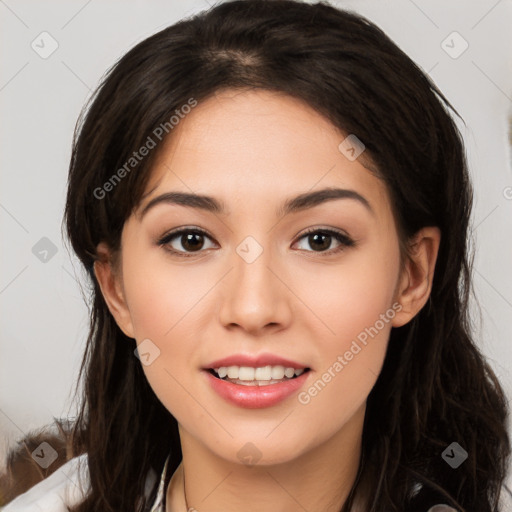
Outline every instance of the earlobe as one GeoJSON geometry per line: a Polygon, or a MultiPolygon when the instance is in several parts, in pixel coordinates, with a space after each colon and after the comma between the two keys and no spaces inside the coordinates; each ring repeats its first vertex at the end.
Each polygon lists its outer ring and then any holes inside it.
{"type": "Polygon", "coordinates": [[[440,245],[441,233],[438,227],[433,226],[423,228],[415,235],[413,242],[410,246],[409,257],[406,262],[404,270],[400,278],[400,283],[395,300],[401,304],[402,308],[395,316],[392,323],[393,327],[399,327],[409,322],[423,307],[427,303],[431,292],[435,266],[440,245]]]}
{"type": "Polygon", "coordinates": [[[134,331],[129,310],[124,295],[121,282],[121,275],[115,272],[113,266],[110,252],[106,244],[102,242],[97,247],[98,260],[94,261],[94,269],[95,275],[106,303],[117,324],[127,337],[134,338],[134,331]]]}

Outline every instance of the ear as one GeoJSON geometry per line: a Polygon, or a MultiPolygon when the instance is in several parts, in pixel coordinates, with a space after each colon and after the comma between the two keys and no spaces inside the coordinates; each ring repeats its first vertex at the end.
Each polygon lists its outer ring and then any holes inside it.
{"type": "Polygon", "coordinates": [[[416,233],[410,247],[410,255],[407,259],[395,293],[395,301],[401,304],[402,309],[397,312],[392,322],[392,327],[399,327],[409,322],[425,305],[431,293],[434,271],[440,243],[441,233],[439,227],[424,227],[416,233]]]}
{"type": "Polygon", "coordinates": [[[111,313],[120,329],[129,337],[134,338],[134,331],[130,313],[125,298],[122,282],[121,269],[116,269],[114,265],[111,253],[107,245],[102,241],[97,247],[98,260],[94,262],[94,271],[103,296],[111,313]]]}

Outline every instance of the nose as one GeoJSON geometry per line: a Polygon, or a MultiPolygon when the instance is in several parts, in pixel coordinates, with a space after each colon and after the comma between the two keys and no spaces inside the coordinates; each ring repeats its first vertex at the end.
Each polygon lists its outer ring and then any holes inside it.
{"type": "Polygon", "coordinates": [[[222,282],[222,303],[220,309],[220,320],[226,329],[241,329],[253,335],[265,335],[285,328],[290,324],[292,317],[293,294],[289,286],[290,278],[276,259],[271,257],[271,251],[264,249],[262,253],[253,261],[235,253],[232,259],[233,268],[222,282]]]}

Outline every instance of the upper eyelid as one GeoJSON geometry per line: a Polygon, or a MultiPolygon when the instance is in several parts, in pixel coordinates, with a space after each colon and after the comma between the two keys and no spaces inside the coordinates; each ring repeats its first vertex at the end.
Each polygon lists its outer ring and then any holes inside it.
{"type": "MultiPolygon", "coordinates": [[[[193,232],[197,232],[206,236],[212,239],[215,238],[202,228],[196,227],[186,227],[177,228],[170,231],[166,233],[159,237],[159,241],[169,237],[174,237],[184,233],[193,232]]],[[[313,232],[319,231],[330,232],[344,236],[348,238],[352,238],[349,234],[338,228],[328,227],[313,227],[305,229],[305,231],[294,236],[296,239],[298,236],[302,237],[313,232]]]]}
{"type": "MultiPolygon", "coordinates": [[[[187,233],[193,232],[201,234],[218,244],[214,237],[209,234],[206,230],[198,227],[186,227],[177,228],[159,237],[158,244],[163,245],[169,244],[171,240],[184,234],[187,233]]],[[[355,244],[356,240],[351,236],[338,228],[324,227],[312,227],[305,229],[307,230],[294,236],[295,243],[305,237],[316,232],[324,232],[331,233],[333,237],[337,235],[348,240],[351,244],[355,244]]],[[[184,251],[175,251],[186,254],[194,254],[184,251]]],[[[198,253],[205,251],[200,250],[198,253]]]]}

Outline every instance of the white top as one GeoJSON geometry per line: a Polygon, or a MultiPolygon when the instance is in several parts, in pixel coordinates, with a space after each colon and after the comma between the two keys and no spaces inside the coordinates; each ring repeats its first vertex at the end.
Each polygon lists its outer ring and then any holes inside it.
{"type": "MultiPolygon", "coordinates": [[[[87,460],[87,453],[71,459],[46,478],[35,485],[9,503],[5,507],[1,508],[2,512],[68,512],[67,506],[77,505],[89,491],[89,477],[86,470],[87,460]],[[86,493],[80,486],[79,474],[83,475],[81,480],[87,487],[86,493]]],[[[168,457],[165,463],[161,478],[157,496],[150,512],[165,512],[163,508],[163,499],[165,491],[165,484],[164,479],[169,459],[168,457]]],[[[145,488],[146,495],[148,496],[154,483],[157,474],[152,470],[146,479],[145,488]]],[[[174,483],[181,474],[181,463],[172,479],[174,483]]]]}
{"type": "MultiPolygon", "coordinates": [[[[85,466],[83,465],[87,463],[87,455],[83,454],[70,460],[59,468],[49,476],[35,485],[2,508],[2,512],[67,512],[66,504],[70,505],[74,505],[80,502],[84,495],[79,486],[78,477],[79,473],[85,474],[85,466]]],[[[82,480],[88,483],[88,476],[82,480]]]]}
{"type": "MultiPolygon", "coordinates": [[[[87,453],[70,460],[46,478],[29,489],[2,508],[2,512],[68,512],[67,506],[77,505],[87,493],[80,488],[78,477],[81,472],[83,476],[82,481],[89,486],[87,468],[87,453]]],[[[163,507],[164,503],[165,487],[165,476],[169,460],[168,456],[163,469],[156,498],[150,512],[187,512],[185,499],[183,467],[180,462],[170,481],[168,497],[170,501],[167,505],[167,511],[163,507]]],[[[502,493],[501,506],[500,510],[507,511],[512,511],[512,498],[504,488],[502,493]]],[[[152,469],[146,480],[145,487],[147,497],[156,479],[156,472],[152,469]]],[[[440,504],[430,508],[427,512],[457,512],[454,508],[440,504]]]]}

